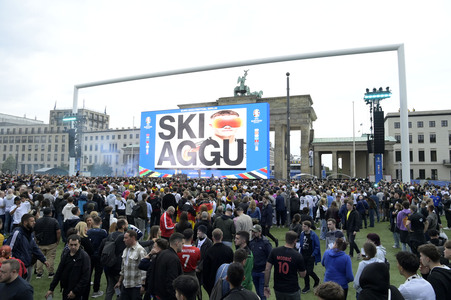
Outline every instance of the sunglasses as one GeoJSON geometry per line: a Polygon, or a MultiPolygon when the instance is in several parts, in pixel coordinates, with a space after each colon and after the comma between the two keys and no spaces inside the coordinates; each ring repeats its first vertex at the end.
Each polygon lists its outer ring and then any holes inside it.
{"type": "Polygon", "coordinates": [[[214,118],[212,126],[215,128],[223,128],[227,126],[234,128],[238,128],[241,127],[242,123],[242,122],[241,118],[237,117],[235,118],[214,118]]]}

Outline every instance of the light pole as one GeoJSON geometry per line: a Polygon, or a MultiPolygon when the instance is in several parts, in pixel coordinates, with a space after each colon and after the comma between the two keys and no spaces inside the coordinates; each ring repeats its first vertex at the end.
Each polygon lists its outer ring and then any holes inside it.
{"type": "Polygon", "coordinates": [[[287,132],[286,139],[287,139],[286,143],[287,163],[287,179],[289,182],[290,178],[291,158],[290,151],[290,104],[289,85],[289,79],[290,73],[288,72],[286,73],[287,79],[287,132]]]}

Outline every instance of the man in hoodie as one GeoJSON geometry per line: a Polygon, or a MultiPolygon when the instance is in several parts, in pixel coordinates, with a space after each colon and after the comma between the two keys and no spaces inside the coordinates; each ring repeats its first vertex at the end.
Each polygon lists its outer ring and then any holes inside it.
{"type": "Polygon", "coordinates": [[[13,189],[11,189],[11,188],[7,190],[7,194],[4,198],[5,210],[5,214],[4,233],[8,235],[11,231],[12,224],[13,220],[12,217],[9,212],[11,208],[14,204],[14,199],[15,197],[13,189]]]}
{"type": "MultiPolygon", "coordinates": [[[[375,258],[377,258],[383,262],[387,261],[386,260],[386,251],[385,247],[381,245],[381,243],[379,235],[375,233],[369,233],[367,236],[367,241],[373,243],[376,247],[377,252],[376,253],[375,258]]],[[[364,254],[363,250],[362,253],[363,254],[364,254]]]]}
{"type": "Polygon", "coordinates": [[[418,247],[418,251],[420,254],[420,271],[422,275],[432,286],[435,292],[436,299],[451,299],[451,269],[445,265],[441,265],[440,260],[440,253],[437,248],[437,247],[431,244],[425,244],[418,247]]]}
{"type": "Polygon", "coordinates": [[[10,246],[12,250],[12,256],[21,260],[25,265],[27,269],[28,273],[27,281],[30,282],[33,273],[32,254],[36,256],[38,260],[45,264],[48,269],[49,265],[45,257],[37,245],[32,235],[34,228],[36,222],[34,216],[30,214],[24,214],[21,219],[21,223],[20,226],[16,227],[12,233],[11,237],[4,243],[10,246]]]}
{"type": "Polygon", "coordinates": [[[321,262],[321,255],[320,244],[319,239],[315,232],[311,230],[311,223],[308,221],[304,221],[302,224],[302,232],[300,236],[300,247],[299,245],[300,252],[303,256],[305,262],[305,266],[307,273],[304,279],[305,283],[305,287],[302,291],[302,293],[308,293],[310,290],[310,277],[314,278],[314,283],[313,288],[315,288],[319,285],[320,279],[314,271],[314,265],[319,262],[321,262]]]}
{"type": "Polygon", "coordinates": [[[224,214],[217,218],[216,219],[213,225],[213,229],[214,229],[218,228],[222,230],[223,234],[223,244],[228,245],[226,246],[232,247],[232,244],[233,236],[235,233],[235,226],[232,217],[232,210],[231,208],[227,208],[225,214],[224,214]]]}

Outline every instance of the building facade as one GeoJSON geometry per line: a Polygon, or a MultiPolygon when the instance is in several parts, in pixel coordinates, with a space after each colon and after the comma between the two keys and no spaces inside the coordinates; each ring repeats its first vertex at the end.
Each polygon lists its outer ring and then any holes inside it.
{"type": "MultiPolygon", "coordinates": [[[[409,129],[410,177],[414,179],[447,180],[451,180],[451,110],[440,110],[438,111],[415,111],[409,112],[409,121],[408,125],[409,129]]],[[[396,141],[392,154],[393,169],[395,169],[394,178],[401,179],[401,138],[400,117],[400,113],[388,113],[385,118],[385,134],[394,137],[396,141]]]]}
{"type": "MultiPolygon", "coordinates": [[[[13,173],[22,174],[31,174],[42,168],[58,168],[67,169],[69,164],[69,136],[70,122],[63,122],[63,118],[71,113],[72,109],[64,109],[58,110],[54,109],[50,111],[49,123],[22,117],[0,114],[0,165],[3,165],[10,155],[14,158],[15,166],[13,173]]],[[[86,109],[80,109],[78,112],[79,120],[76,125],[79,144],[81,150],[80,171],[84,174],[89,175],[93,165],[107,165],[112,168],[112,176],[137,175],[139,156],[139,128],[109,129],[110,115],[86,109]]]]}

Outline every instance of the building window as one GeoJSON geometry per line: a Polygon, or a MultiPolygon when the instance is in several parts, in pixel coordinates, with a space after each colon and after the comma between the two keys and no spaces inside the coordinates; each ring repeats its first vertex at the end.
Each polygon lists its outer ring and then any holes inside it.
{"type": "Polygon", "coordinates": [[[62,147],[61,151],[64,152],[65,152],[65,144],[63,144],[62,147]]]}
{"type": "Polygon", "coordinates": [[[50,134],[48,137],[48,142],[51,143],[52,141],[52,137],[50,134]]]}
{"type": "Polygon", "coordinates": [[[117,139],[121,139],[121,135],[119,133],[117,137],[119,138],[117,139]]]}
{"type": "Polygon", "coordinates": [[[111,136],[112,140],[116,139],[115,138],[115,135],[114,134],[111,136]]]}
{"type": "Polygon", "coordinates": [[[102,134],[101,139],[102,140],[104,140],[104,136],[102,134]]]}
{"type": "Polygon", "coordinates": [[[89,149],[91,152],[93,148],[92,145],[89,145],[89,149]]]}
{"type": "Polygon", "coordinates": [[[409,134],[409,143],[412,143],[412,136],[413,135],[409,134]]]}
{"type": "Polygon", "coordinates": [[[65,143],[66,141],[66,137],[64,134],[62,137],[62,143],[65,143]]]}
{"type": "Polygon", "coordinates": [[[44,154],[41,154],[41,161],[44,161],[44,154]]]}
{"type": "Polygon", "coordinates": [[[50,161],[51,159],[51,154],[47,154],[47,161],[50,161]]]}
{"type": "Polygon", "coordinates": [[[448,127],[448,120],[442,120],[441,123],[441,127],[448,127]]]}
{"type": "Polygon", "coordinates": [[[433,180],[437,180],[438,178],[438,170],[436,169],[431,169],[431,179],[433,180]]]}
{"type": "Polygon", "coordinates": [[[96,143],[95,147],[95,151],[98,151],[98,145],[96,143]]]}
{"type": "Polygon", "coordinates": [[[27,160],[30,161],[31,161],[31,154],[28,154],[27,156],[27,160]]]}
{"type": "Polygon", "coordinates": [[[110,138],[110,136],[108,134],[106,137],[106,140],[109,140],[110,138]]]}
{"type": "Polygon", "coordinates": [[[48,148],[48,152],[51,152],[51,145],[49,143],[48,148]]]}
{"type": "Polygon", "coordinates": [[[408,122],[408,128],[412,128],[412,122],[408,122]]]}
{"type": "Polygon", "coordinates": [[[58,155],[56,154],[54,154],[54,161],[57,161],[58,159],[58,155]]]}
{"type": "Polygon", "coordinates": [[[64,154],[61,154],[61,161],[63,164],[65,156],[64,154]]]}
{"type": "MultiPolygon", "coordinates": [[[[413,162],[413,151],[409,151],[409,156],[410,162],[413,162]]],[[[411,178],[413,178],[413,175],[411,175],[411,178]]]]}
{"type": "Polygon", "coordinates": [[[57,152],[58,152],[58,145],[55,145],[54,147],[54,151],[57,152]]]}
{"type": "Polygon", "coordinates": [[[437,151],[435,150],[431,150],[430,153],[431,158],[431,162],[436,162],[437,160],[437,151]]]}
{"type": "Polygon", "coordinates": [[[400,127],[400,122],[394,122],[394,127],[395,129],[399,129],[400,127]]]}
{"type": "Polygon", "coordinates": [[[90,136],[90,141],[94,140],[93,139],[93,136],[90,136]]]}
{"type": "Polygon", "coordinates": [[[419,150],[418,153],[418,158],[419,162],[424,162],[425,160],[425,154],[424,150],[419,150]]]}
{"type": "Polygon", "coordinates": [[[419,169],[419,179],[425,179],[425,169],[419,169]]]}
{"type": "Polygon", "coordinates": [[[95,136],[95,140],[97,141],[98,140],[98,136],[95,136]]]}
{"type": "Polygon", "coordinates": [[[451,145],[451,133],[449,133],[449,145],[451,145]]]}
{"type": "Polygon", "coordinates": [[[34,161],[38,161],[38,154],[36,154],[38,153],[34,154],[34,161]]]}
{"type": "Polygon", "coordinates": [[[55,135],[55,140],[54,138],[55,142],[56,143],[60,142],[58,140],[58,135],[55,135]]]}
{"type": "Polygon", "coordinates": [[[436,134],[435,133],[431,133],[430,136],[430,143],[436,143],[436,134]]]}
{"type": "Polygon", "coordinates": [[[424,143],[424,135],[422,134],[418,134],[418,143],[424,143]]]}
{"type": "Polygon", "coordinates": [[[401,151],[395,151],[395,162],[400,162],[401,160],[401,151]]]}
{"type": "Polygon", "coordinates": [[[435,127],[435,121],[429,121],[429,127],[435,127]]]}

